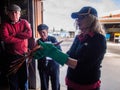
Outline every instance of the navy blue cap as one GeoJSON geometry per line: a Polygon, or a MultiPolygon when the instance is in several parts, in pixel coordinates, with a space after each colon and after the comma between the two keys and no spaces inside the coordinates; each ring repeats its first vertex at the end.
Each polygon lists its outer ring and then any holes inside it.
{"type": "Polygon", "coordinates": [[[38,24],[37,30],[39,31],[44,30],[48,30],[49,27],[45,24],[40,24],[39,26],[38,24]]]}
{"type": "Polygon", "coordinates": [[[97,12],[98,11],[94,8],[90,6],[87,6],[82,8],[81,7],[80,11],[72,13],[71,16],[73,19],[79,18],[81,16],[85,15],[89,15],[90,14],[95,16],[98,17],[97,12]]]}

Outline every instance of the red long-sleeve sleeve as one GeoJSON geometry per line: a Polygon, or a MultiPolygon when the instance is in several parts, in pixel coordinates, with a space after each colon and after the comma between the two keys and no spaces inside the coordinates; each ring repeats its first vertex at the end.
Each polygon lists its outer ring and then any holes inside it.
{"type": "Polygon", "coordinates": [[[22,19],[19,20],[19,21],[14,24],[8,23],[10,22],[5,22],[2,26],[1,33],[1,37],[4,42],[5,42],[7,50],[9,50],[9,52],[17,54],[15,53],[17,52],[23,54],[25,52],[27,52],[28,44],[28,40],[31,36],[32,38],[32,31],[30,25],[26,20],[22,19]]]}

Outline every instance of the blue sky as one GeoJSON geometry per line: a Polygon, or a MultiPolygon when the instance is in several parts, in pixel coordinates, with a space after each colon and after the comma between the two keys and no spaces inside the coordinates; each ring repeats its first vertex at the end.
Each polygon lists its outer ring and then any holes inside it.
{"type": "Polygon", "coordinates": [[[119,9],[120,7],[120,0],[113,0],[113,2],[114,2],[116,6],[118,6],[119,9]]]}
{"type": "Polygon", "coordinates": [[[70,19],[72,18],[70,17],[72,12],[74,12],[78,11],[84,6],[91,6],[95,7],[98,12],[98,16],[100,17],[106,15],[108,15],[116,11],[118,12],[116,13],[120,13],[120,0],[44,0],[43,4],[44,8],[43,17],[44,23],[48,25],[51,28],[49,29],[53,29],[54,28],[59,30],[62,29],[69,30],[67,31],[75,30],[74,24],[74,20],[70,19]]]}

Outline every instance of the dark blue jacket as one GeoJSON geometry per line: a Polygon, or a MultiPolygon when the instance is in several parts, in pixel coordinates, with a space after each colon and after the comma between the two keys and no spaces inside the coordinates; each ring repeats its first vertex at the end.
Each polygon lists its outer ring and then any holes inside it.
{"type": "Polygon", "coordinates": [[[70,49],[67,53],[70,57],[78,60],[77,68],[73,69],[69,67],[68,66],[67,75],[68,80],[70,80],[74,82],[82,85],[85,84],[92,84],[96,82],[100,79],[100,71],[101,63],[103,59],[104,55],[106,51],[106,40],[104,36],[100,34],[96,33],[95,32],[93,36],[87,35],[85,39],[81,41],[77,35],[70,49]]]}

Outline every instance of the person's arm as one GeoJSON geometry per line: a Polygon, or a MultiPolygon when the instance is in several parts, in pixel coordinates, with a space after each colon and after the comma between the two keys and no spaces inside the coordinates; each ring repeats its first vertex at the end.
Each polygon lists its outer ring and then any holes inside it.
{"type": "Polygon", "coordinates": [[[68,57],[68,59],[66,63],[65,64],[74,69],[76,68],[77,64],[78,61],[75,59],[68,57]]]}
{"type": "Polygon", "coordinates": [[[16,38],[17,37],[21,39],[28,39],[32,37],[32,30],[30,24],[27,20],[21,19],[20,23],[21,22],[22,25],[23,23],[23,28],[21,29],[24,29],[20,32],[16,34],[16,38]]]}
{"type": "Polygon", "coordinates": [[[3,25],[2,23],[1,32],[0,30],[2,40],[6,43],[15,43],[23,41],[22,40],[16,37],[15,38],[16,33],[9,33],[9,31],[7,30],[12,29],[8,23],[4,23],[3,25]]]}
{"type": "Polygon", "coordinates": [[[69,56],[61,51],[52,44],[46,43],[39,41],[38,44],[39,45],[43,48],[38,50],[37,50],[34,55],[34,57],[38,57],[36,59],[40,57],[39,56],[43,55],[46,56],[50,57],[57,62],[62,65],[66,64],[70,67],[74,69],[75,68],[77,64],[77,60],[74,59],[69,57],[69,56]]]}
{"type": "MultiPolygon", "coordinates": [[[[88,69],[89,70],[94,68],[95,70],[96,66],[98,68],[102,66],[100,66],[101,64],[101,60],[102,62],[105,53],[106,47],[106,42],[105,44],[106,41],[104,37],[102,36],[95,36],[94,38],[90,38],[93,39],[88,43],[86,40],[86,44],[85,42],[80,50],[79,48],[77,49],[81,51],[77,51],[80,53],[76,53],[77,55],[76,54],[77,58],[77,61],[78,59],[76,69],[82,69],[80,68],[88,69]]],[[[70,54],[69,56],[71,57],[70,54]]],[[[80,47],[79,45],[78,47],[80,47]]]]}

